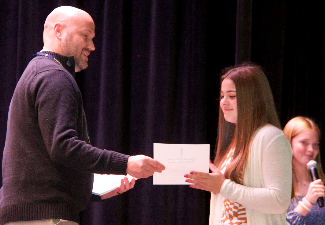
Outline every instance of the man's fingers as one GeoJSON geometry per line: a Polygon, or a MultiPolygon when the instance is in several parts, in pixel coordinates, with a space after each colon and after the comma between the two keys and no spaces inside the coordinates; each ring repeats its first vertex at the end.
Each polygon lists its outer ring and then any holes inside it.
{"type": "Polygon", "coordinates": [[[114,191],[118,194],[122,193],[122,192],[119,186],[118,189],[117,187],[114,191]]]}
{"type": "Polygon", "coordinates": [[[154,172],[163,172],[161,171],[165,169],[165,166],[156,160],[153,159],[147,156],[141,155],[138,155],[134,156],[130,156],[128,160],[127,169],[127,173],[136,178],[146,178],[153,175],[154,172]]]}
{"type": "Polygon", "coordinates": [[[120,193],[120,194],[126,191],[125,182],[125,178],[121,179],[118,193],[120,193]]]}
{"type": "Polygon", "coordinates": [[[121,183],[119,189],[119,191],[118,191],[120,194],[129,190],[133,188],[135,184],[135,178],[132,178],[130,182],[128,178],[128,177],[125,176],[122,180],[121,178],[121,183]]]}
{"type": "Polygon", "coordinates": [[[149,170],[147,169],[142,172],[142,173],[145,178],[152,176],[154,173],[154,171],[153,170],[149,170]]]}
{"type": "Polygon", "coordinates": [[[150,171],[146,169],[142,169],[142,170],[133,175],[133,177],[140,179],[141,178],[147,178],[153,175],[155,173],[152,171],[150,171]]]}
{"type": "Polygon", "coordinates": [[[123,181],[124,183],[124,192],[129,190],[130,189],[129,185],[130,187],[129,182],[129,181],[127,177],[124,177],[123,181]]]}
{"type": "Polygon", "coordinates": [[[135,185],[135,178],[132,178],[130,184],[130,189],[132,189],[135,185]]]}
{"type": "Polygon", "coordinates": [[[165,166],[156,160],[154,159],[148,158],[147,163],[151,166],[147,169],[154,172],[162,172],[162,170],[165,170],[165,166]]]}

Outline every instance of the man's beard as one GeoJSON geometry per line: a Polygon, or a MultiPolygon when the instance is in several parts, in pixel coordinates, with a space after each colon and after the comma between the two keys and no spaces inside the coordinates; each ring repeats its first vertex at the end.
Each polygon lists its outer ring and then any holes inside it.
{"type": "Polygon", "coordinates": [[[83,60],[82,59],[82,50],[79,54],[77,49],[73,43],[72,39],[73,39],[72,35],[70,34],[69,34],[66,39],[66,40],[61,42],[61,48],[64,56],[65,56],[69,57],[74,56],[75,64],[76,71],[80,71],[86,69],[88,66],[88,62],[83,60]]]}

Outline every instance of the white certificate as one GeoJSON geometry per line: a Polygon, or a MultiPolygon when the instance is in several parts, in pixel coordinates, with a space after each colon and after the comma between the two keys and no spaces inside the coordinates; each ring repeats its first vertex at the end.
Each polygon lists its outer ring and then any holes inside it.
{"type": "Polygon", "coordinates": [[[186,178],[183,175],[188,174],[193,171],[200,172],[204,172],[209,173],[210,144],[169,144],[153,143],[153,151],[154,158],[164,165],[166,169],[159,173],[154,173],[153,178],[153,185],[189,185],[189,183],[185,182],[186,178]]]}

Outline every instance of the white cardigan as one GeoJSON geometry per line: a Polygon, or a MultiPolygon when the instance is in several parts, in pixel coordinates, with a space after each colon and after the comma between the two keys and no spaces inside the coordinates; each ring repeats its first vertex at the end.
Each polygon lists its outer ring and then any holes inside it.
{"type": "Polygon", "coordinates": [[[292,150],[289,142],[282,131],[274,126],[270,125],[266,125],[259,130],[255,134],[252,141],[244,176],[244,186],[227,179],[221,187],[220,194],[215,195],[211,192],[210,215],[210,225],[218,225],[223,212],[223,204],[224,198],[228,198],[231,202],[237,202],[246,207],[246,212],[248,225],[277,225],[286,224],[286,213],[291,201],[292,175],[292,150]]]}

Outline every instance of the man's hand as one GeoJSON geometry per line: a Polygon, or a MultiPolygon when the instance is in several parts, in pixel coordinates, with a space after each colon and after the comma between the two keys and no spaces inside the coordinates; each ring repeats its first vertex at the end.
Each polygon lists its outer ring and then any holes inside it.
{"type": "Polygon", "coordinates": [[[158,172],[161,173],[165,168],[165,166],[157,161],[158,160],[153,159],[150,157],[142,155],[137,155],[135,156],[130,156],[127,163],[127,173],[136,178],[146,178],[152,176],[154,172],[158,172]]]}
{"type": "Polygon", "coordinates": [[[126,176],[122,179],[121,180],[121,185],[117,188],[112,191],[101,196],[101,198],[102,200],[113,197],[114,196],[121,194],[133,188],[135,184],[135,180],[133,177],[129,183],[129,181],[127,176],[126,176]]]}

